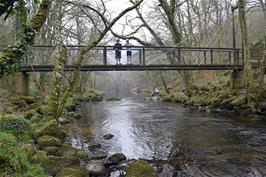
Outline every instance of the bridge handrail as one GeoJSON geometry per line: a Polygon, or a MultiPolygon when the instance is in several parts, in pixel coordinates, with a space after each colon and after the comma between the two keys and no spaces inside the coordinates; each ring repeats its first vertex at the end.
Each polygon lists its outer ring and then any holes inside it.
{"type": "MultiPolygon", "coordinates": [[[[190,47],[168,46],[140,46],[132,45],[134,46],[130,46],[134,49],[144,49],[142,48],[149,49],[181,49],[198,50],[228,50],[232,51],[235,50],[243,50],[240,48],[220,48],[212,47],[214,48],[202,47],[190,47]]],[[[107,48],[109,50],[110,50],[109,48],[114,48],[114,46],[107,45],[105,46],[100,45],[92,48],[92,49],[96,50],[95,49],[103,50],[101,49],[107,48]]],[[[34,48],[53,48],[53,49],[57,46],[40,45],[35,45],[34,48]]],[[[81,48],[85,46],[83,45],[67,45],[64,47],[71,48],[81,48]]],[[[124,49],[128,48],[126,46],[122,46],[123,50],[124,49]]]]}

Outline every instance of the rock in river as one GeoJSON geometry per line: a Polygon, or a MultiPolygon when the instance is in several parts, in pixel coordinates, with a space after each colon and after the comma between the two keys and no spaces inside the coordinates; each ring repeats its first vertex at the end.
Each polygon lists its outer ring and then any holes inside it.
{"type": "Polygon", "coordinates": [[[115,136],[111,134],[107,134],[103,136],[104,139],[109,140],[113,138],[115,136]]]}
{"type": "Polygon", "coordinates": [[[86,165],[86,169],[88,170],[89,174],[93,176],[102,175],[106,174],[106,170],[102,163],[97,161],[92,161],[86,165]]]}
{"type": "Polygon", "coordinates": [[[111,166],[116,165],[120,163],[125,160],[126,160],[126,156],[124,154],[120,153],[115,153],[117,154],[114,154],[107,158],[105,162],[104,161],[104,166],[107,168],[111,166]]]}

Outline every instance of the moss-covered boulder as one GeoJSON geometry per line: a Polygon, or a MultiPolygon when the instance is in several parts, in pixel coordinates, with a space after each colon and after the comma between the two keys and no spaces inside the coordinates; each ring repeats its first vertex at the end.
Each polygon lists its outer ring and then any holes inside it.
{"type": "Polygon", "coordinates": [[[30,163],[29,158],[30,154],[27,154],[27,151],[26,151],[20,147],[16,137],[14,135],[6,133],[0,132],[0,146],[1,144],[0,153],[0,176],[9,176],[20,177],[28,176],[41,177],[45,177],[48,175],[45,175],[44,170],[38,165],[30,163]]]}
{"type": "Polygon", "coordinates": [[[28,104],[32,104],[37,102],[37,99],[33,96],[21,96],[21,99],[26,100],[24,101],[28,104]]]}
{"type": "Polygon", "coordinates": [[[36,153],[36,149],[37,150],[35,145],[33,144],[27,143],[29,144],[23,144],[21,148],[23,150],[26,152],[27,152],[27,153],[30,157],[34,155],[36,153]]]}
{"type": "Polygon", "coordinates": [[[62,141],[59,139],[58,138],[46,135],[43,136],[38,139],[38,145],[41,147],[50,147],[48,146],[52,147],[50,146],[58,147],[62,145],[62,141]]]}
{"type": "Polygon", "coordinates": [[[44,147],[43,149],[46,153],[47,151],[47,154],[51,156],[51,155],[54,156],[61,156],[62,155],[60,151],[59,147],[51,146],[47,146],[49,147],[44,147]]]}
{"type": "Polygon", "coordinates": [[[32,156],[30,157],[30,161],[34,163],[39,163],[39,164],[43,163],[48,159],[47,152],[45,151],[40,150],[36,150],[36,153],[32,156]]]}
{"type": "Polygon", "coordinates": [[[55,176],[58,177],[87,177],[87,172],[85,168],[79,167],[73,168],[67,167],[69,168],[65,168],[60,171],[62,172],[60,172],[55,176]]]}
{"type": "Polygon", "coordinates": [[[163,102],[172,102],[179,103],[183,103],[187,102],[189,98],[185,93],[181,92],[173,92],[170,94],[166,94],[161,96],[163,102]]]}
{"type": "Polygon", "coordinates": [[[103,92],[96,90],[92,89],[90,90],[89,90],[80,95],[75,95],[74,98],[79,101],[101,101],[103,100],[104,92],[103,92]]]}
{"type": "Polygon", "coordinates": [[[111,97],[109,97],[105,100],[110,101],[120,101],[121,99],[121,98],[113,96],[111,97]]]}
{"type": "Polygon", "coordinates": [[[233,100],[230,104],[236,107],[238,107],[242,105],[246,104],[246,100],[247,100],[245,95],[241,95],[239,96],[233,100]]]}
{"type": "Polygon", "coordinates": [[[129,165],[127,170],[126,171],[126,177],[158,177],[158,175],[155,170],[151,167],[147,161],[141,160],[136,160],[138,161],[134,161],[129,165]]]}
{"type": "Polygon", "coordinates": [[[49,175],[54,176],[65,168],[68,167],[78,166],[80,165],[80,161],[78,157],[64,157],[52,156],[48,156],[48,159],[42,163],[41,164],[42,166],[49,175]]]}
{"type": "Polygon", "coordinates": [[[60,129],[56,120],[52,120],[47,122],[39,124],[37,123],[32,125],[33,129],[33,134],[34,138],[38,139],[40,137],[45,135],[57,137],[57,138],[61,139],[65,137],[65,133],[60,129]]]}

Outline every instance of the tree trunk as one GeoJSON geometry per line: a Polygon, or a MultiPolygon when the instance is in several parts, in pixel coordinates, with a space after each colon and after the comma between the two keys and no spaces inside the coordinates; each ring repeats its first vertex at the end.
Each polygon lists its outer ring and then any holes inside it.
{"type": "Polygon", "coordinates": [[[8,47],[2,50],[0,54],[0,76],[5,75],[3,74],[8,74],[18,69],[23,57],[27,50],[29,46],[32,46],[35,38],[37,34],[40,30],[46,20],[49,10],[50,0],[43,0],[39,8],[37,13],[31,20],[25,28],[21,36],[14,45],[8,47]]]}

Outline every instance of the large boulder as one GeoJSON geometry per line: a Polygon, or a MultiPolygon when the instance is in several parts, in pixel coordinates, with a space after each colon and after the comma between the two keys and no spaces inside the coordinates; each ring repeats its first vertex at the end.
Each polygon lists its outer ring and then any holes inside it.
{"type": "Polygon", "coordinates": [[[114,154],[109,157],[105,160],[104,165],[106,168],[110,167],[114,165],[116,165],[120,163],[125,160],[126,160],[126,156],[124,154],[120,153],[115,153],[117,154],[114,154]]]}
{"type": "Polygon", "coordinates": [[[158,175],[155,170],[151,167],[147,161],[141,160],[136,160],[138,161],[134,161],[129,165],[127,170],[126,171],[126,177],[158,177],[158,175]]]}
{"type": "Polygon", "coordinates": [[[56,120],[53,120],[43,123],[43,125],[38,125],[38,124],[33,126],[33,135],[35,139],[36,137],[36,139],[42,136],[47,135],[56,137],[60,139],[64,138],[66,136],[64,132],[63,133],[61,129],[60,129],[56,120]]]}
{"type": "Polygon", "coordinates": [[[67,167],[79,166],[80,165],[80,161],[78,157],[64,157],[52,156],[48,156],[48,159],[42,163],[41,164],[42,166],[49,175],[54,176],[63,169],[67,167]]]}
{"type": "Polygon", "coordinates": [[[59,139],[58,138],[46,135],[41,137],[38,139],[38,144],[40,147],[44,147],[53,146],[58,147],[62,145],[62,141],[59,139]]]}
{"type": "Polygon", "coordinates": [[[87,173],[85,168],[78,167],[72,168],[73,167],[68,167],[63,169],[62,168],[61,172],[56,175],[56,177],[87,177],[87,173]]]}
{"type": "Polygon", "coordinates": [[[98,161],[92,161],[86,165],[86,168],[88,172],[91,176],[97,176],[104,175],[106,174],[106,170],[102,163],[98,161]]]}

